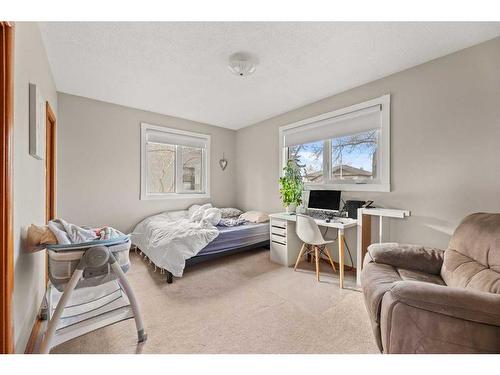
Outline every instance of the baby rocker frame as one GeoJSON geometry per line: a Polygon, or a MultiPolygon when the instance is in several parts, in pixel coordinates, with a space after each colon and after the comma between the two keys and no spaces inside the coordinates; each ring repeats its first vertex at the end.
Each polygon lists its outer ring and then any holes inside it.
{"type": "MultiPolygon", "coordinates": [[[[134,318],[137,331],[138,343],[144,342],[147,338],[138,303],[122,268],[128,269],[128,249],[130,249],[130,242],[126,236],[125,238],[70,245],[48,245],[49,255],[72,251],[74,255],[81,251],[81,258],[76,264],[69,280],[65,284],[61,294],[62,286],[49,283],[46,299],[47,303],[47,313],[49,321],[41,344],[40,353],[49,353],[51,348],[73,338],[123,320],[134,318]],[[113,249],[121,245],[122,250],[125,245],[127,265],[120,265],[115,256],[113,249]]],[[[49,275],[51,270],[49,260],[49,275]]]]}

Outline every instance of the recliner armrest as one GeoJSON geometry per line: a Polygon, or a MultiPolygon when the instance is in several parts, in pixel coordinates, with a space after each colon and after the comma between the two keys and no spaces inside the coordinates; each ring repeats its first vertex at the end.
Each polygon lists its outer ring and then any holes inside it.
{"type": "Polygon", "coordinates": [[[425,272],[427,273],[439,275],[442,267],[444,256],[444,250],[416,245],[393,243],[382,243],[380,244],[373,244],[368,247],[368,251],[365,258],[365,264],[370,261],[391,265],[397,267],[425,272]]]}
{"type": "Polygon", "coordinates": [[[396,283],[389,292],[392,298],[397,302],[401,302],[413,307],[441,314],[460,319],[497,326],[500,326],[500,294],[482,292],[469,289],[451,287],[422,282],[416,281],[401,281],[396,283]]]}

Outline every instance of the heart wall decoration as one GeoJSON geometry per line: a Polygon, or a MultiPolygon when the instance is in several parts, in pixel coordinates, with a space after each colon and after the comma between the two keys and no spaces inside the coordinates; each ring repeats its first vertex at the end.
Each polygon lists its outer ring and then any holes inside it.
{"type": "Polygon", "coordinates": [[[226,169],[228,162],[225,158],[224,153],[223,156],[219,161],[219,164],[223,172],[226,169]]]}

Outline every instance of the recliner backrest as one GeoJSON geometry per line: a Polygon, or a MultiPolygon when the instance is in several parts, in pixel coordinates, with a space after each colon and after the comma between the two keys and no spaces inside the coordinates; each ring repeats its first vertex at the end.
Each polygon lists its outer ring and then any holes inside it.
{"type": "Polygon", "coordinates": [[[476,213],[465,217],[455,231],[445,252],[443,265],[441,271],[441,276],[448,286],[468,288],[491,293],[500,293],[500,214],[482,213],[476,213]]]}

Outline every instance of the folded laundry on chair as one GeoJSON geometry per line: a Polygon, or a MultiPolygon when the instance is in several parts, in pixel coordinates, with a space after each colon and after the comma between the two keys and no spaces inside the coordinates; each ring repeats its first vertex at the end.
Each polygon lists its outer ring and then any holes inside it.
{"type": "Polygon", "coordinates": [[[97,239],[97,235],[95,231],[91,229],[80,227],[74,224],[68,223],[62,219],[51,220],[48,224],[48,227],[57,239],[58,244],[71,244],[75,243],[88,242],[97,239]]]}
{"type": "Polygon", "coordinates": [[[46,245],[53,245],[57,244],[61,245],[74,244],[98,240],[106,240],[116,238],[120,238],[125,236],[122,232],[110,227],[97,228],[81,227],[67,222],[62,219],[57,219],[49,222],[49,224],[44,226],[40,226],[33,224],[28,228],[27,235],[27,243],[29,251],[38,251],[44,249],[46,245]]]}
{"type": "Polygon", "coordinates": [[[111,227],[95,228],[82,227],[69,223],[62,219],[55,219],[48,222],[48,227],[57,239],[59,244],[72,244],[92,241],[95,240],[103,240],[118,237],[124,237],[123,233],[111,227]]]}
{"type": "Polygon", "coordinates": [[[34,224],[30,224],[32,225],[28,228],[27,235],[27,240],[28,250],[33,251],[37,251],[42,249],[41,245],[54,244],[58,244],[57,239],[47,226],[39,226],[34,224]]]}

